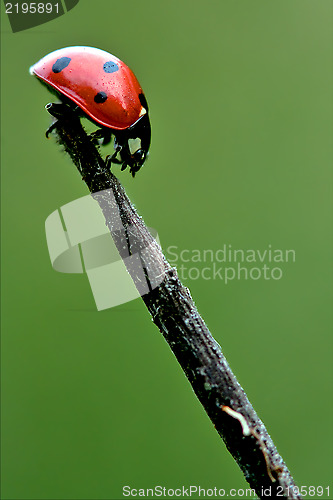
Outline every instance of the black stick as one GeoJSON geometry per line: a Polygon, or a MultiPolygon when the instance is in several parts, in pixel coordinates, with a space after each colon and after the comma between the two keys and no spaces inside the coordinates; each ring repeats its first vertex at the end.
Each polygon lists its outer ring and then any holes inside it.
{"type": "MultiPolygon", "coordinates": [[[[166,260],[160,248],[135,210],[119,181],[111,172],[106,170],[105,164],[92,140],[84,131],[78,118],[73,114],[63,118],[55,123],[53,127],[58,141],[70,156],[103,212],[107,226],[112,234],[116,246],[136,286],[154,321],[175,355],[191,384],[194,391],[228,449],[242,470],[247,481],[260,498],[277,497],[296,499],[301,498],[289,471],[262,422],[257,415],[229,366],[219,346],[212,336],[196,308],[188,289],[181,284],[176,271],[166,260]]],[[[47,108],[52,115],[52,104],[47,108]]]]}

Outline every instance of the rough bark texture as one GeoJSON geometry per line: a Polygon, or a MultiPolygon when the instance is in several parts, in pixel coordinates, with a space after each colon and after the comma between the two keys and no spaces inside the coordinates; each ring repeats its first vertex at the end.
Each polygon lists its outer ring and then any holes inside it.
{"type": "Polygon", "coordinates": [[[256,414],[245,393],[230,368],[219,346],[212,336],[196,308],[188,289],[181,284],[175,269],[168,264],[160,248],[137,213],[117,178],[109,171],[105,170],[105,164],[91,138],[86,134],[77,118],[73,115],[56,123],[54,129],[58,141],[65,149],[78,169],[92,194],[102,209],[106,223],[112,235],[117,248],[156,325],[172,350],[185,373],[194,391],[222,439],[241,469],[247,481],[260,498],[275,497],[297,499],[301,497],[288,469],[276,448],[264,425],[256,414]],[[262,493],[266,488],[270,488],[270,495],[262,493]]]}

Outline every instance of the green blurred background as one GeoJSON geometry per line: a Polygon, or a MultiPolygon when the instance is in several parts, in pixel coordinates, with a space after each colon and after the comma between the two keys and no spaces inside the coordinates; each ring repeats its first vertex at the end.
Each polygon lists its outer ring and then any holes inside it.
{"type": "Polygon", "coordinates": [[[228,489],[248,486],[192,391],[169,348],[151,320],[140,299],[97,313],[86,275],[60,274],[51,269],[43,225],[48,215],[61,206],[88,193],[71,161],[61,153],[53,138],[47,141],[43,133],[51,121],[43,106],[53,98],[28,73],[29,66],[53,50],[70,45],[92,45],[114,53],[132,67],[147,95],[152,125],[152,145],[149,160],[133,181],[127,170],[118,175],[148,225],[157,229],[165,252],[171,244],[181,249],[220,249],[225,244],[236,248],[264,250],[268,247],[296,250],[296,263],[281,264],[282,280],[235,280],[227,284],[220,280],[185,280],[198,307],[299,485],[330,486],[332,467],[332,316],[331,248],[332,72],[332,2],[327,0],[268,0],[146,1],[81,0],[75,8],[63,16],[39,27],[13,34],[2,5],[2,423],[2,499],[121,499],[123,485],[146,488],[160,485],[170,488],[193,485],[228,489]]]}

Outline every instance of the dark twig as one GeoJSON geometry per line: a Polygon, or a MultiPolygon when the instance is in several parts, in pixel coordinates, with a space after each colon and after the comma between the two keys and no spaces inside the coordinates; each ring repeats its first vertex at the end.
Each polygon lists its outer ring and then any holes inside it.
{"type": "Polygon", "coordinates": [[[160,248],[137,213],[117,178],[109,171],[105,171],[105,164],[93,142],[83,129],[79,120],[73,115],[56,123],[54,129],[58,141],[65,149],[78,169],[93,196],[99,204],[119,252],[154,321],[175,355],[191,384],[194,391],[228,449],[242,470],[247,481],[260,498],[272,498],[279,497],[293,499],[301,499],[291,475],[267,431],[248,400],[246,395],[230,368],[219,346],[212,336],[196,308],[189,292],[180,282],[176,270],[169,265],[160,248]]]}

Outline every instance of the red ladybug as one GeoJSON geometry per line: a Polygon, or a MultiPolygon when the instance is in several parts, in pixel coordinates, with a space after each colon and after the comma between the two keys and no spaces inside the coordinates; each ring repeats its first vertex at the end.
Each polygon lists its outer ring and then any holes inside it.
{"type": "MultiPolygon", "coordinates": [[[[109,158],[110,162],[122,164],[122,171],[128,166],[133,177],[143,164],[148,154],[151,136],[151,131],[148,113],[148,105],[140,85],[130,68],[115,56],[105,51],[91,47],[75,46],[57,50],[47,55],[30,68],[30,73],[49,86],[51,90],[59,96],[63,104],[58,106],[78,107],[101,128],[95,135],[102,138],[105,144],[111,140],[111,134],[115,137],[114,143],[115,153],[109,158]],[[119,152],[120,160],[116,158],[119,152]]],[[[52,125],[48,132],[52,131],[52,125]]]]}

